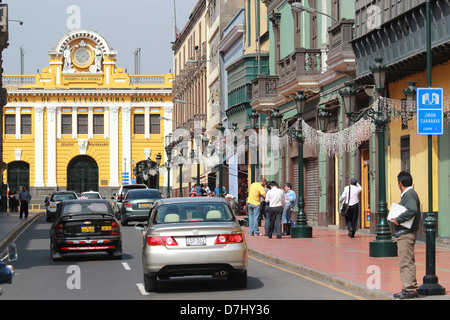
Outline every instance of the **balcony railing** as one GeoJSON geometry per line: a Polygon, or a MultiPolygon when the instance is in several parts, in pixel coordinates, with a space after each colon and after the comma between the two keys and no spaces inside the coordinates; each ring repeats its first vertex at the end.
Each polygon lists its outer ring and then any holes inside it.
{"type": "Polygon", "coordinates": [[[321,73],[322,67],[322,61],[321,56],[322,54],[320,49],[312,49],[298,48],[292,53],[278,62],[279,86],[282,86],[302,77],[312,77],[317,75],[321,73]]]}
{"type": "Polygon", "coordinates": [[[259,75],[254,79],[252,81],[253,93],[252,100],[269,99],[274,98],[278,96],[278,81],[279,77],[272,75],[259,75]]]}

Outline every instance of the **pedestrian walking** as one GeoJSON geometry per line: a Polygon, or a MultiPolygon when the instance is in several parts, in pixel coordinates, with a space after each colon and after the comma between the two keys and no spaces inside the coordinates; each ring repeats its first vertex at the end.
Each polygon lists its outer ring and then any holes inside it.
{"type": "Polygon", "coordinates": [[[269,183],[269,190],[265,198],[266,202],[269,202],[269,210],[270,222],[268,232],[268,237],[272,239],[272,234],[275,232],[277,240],[282,238],[281,226],[283,209],[285,206],[285,192],[280,188],[278,186],[274,180],[269,183]]]}
{"type": "Polygon", "coordinates": [[[348,203],[349,205],[347,213],[345,217],[347,230],[348,230],[348,237],[354,238],[357,229],[357,225],[359,213],[359,195],[362,190],[362,188],[359,184],[355,178],[352,178],[349,185],[345,187],[340,199],[344,203],[348,203]]]}
{"type": "Polygon", "coordinates": [[[10,191],[9,196],[9,211],[10,213],[15,212],[16,212],[15,209],[16,205],[15,207],[15,192],[16,194],[15,190],[11,190],[13,191],[10,191]]]}
{"type": "Polygon", "coordinates": [[[24,214],[25,219],[26,218],[28,218],[28,203],[31,199],[32,197],[30,193],[28,192],[26,187],[22,187],[22,191],[19,193],[20,205],[20,220],[24,214]]]}
{"type": "Polygon", "coordinates": [[[292,184],[290,183],[286,183],[284,189],[286,194],[285,197],[285,202],[286,204],[283,210],[282,220],[283,224],[283,235],[290,235],[291,225],[292,223],[291,218],[294,206],[295,206],[296,202],[296,195],[294,190],[292,190],[292,184]]]}
{"type": "Polygon", "coordinates": [[[394,236],[397,242],[399,267],[400,271],[400,276],[402,284],[402,292],[394,294],[394,298],[405,299],[414,298],[418,297],[418,287],[416,277],[416,270],[414,248],[421,219],[420,212],[420,201],[416,192],[413,188],[413,179],[409,172],[401,171],[397,176],[399,188],[401,192],[401,200],[399,204],[405,207],[406,211],[393,220],[394,228],[394,236]],[[414,218],[411,228],[404,227],[401,224],[414,218]]]}
{"type": "Polygon", "coordinates": [[[249,235],[259,235],[258,221],[260,212],[260,197],[266,198],[266,193],[264,187],[267,182],[265,178],[261,178],[259,182],[252,183],[249,189],[248,202],[249,229],[249,235]]]}

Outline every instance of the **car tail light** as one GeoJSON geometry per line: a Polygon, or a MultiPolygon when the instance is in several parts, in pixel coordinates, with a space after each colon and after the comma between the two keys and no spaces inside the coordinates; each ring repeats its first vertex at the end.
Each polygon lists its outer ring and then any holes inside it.
{"type": "Polygon", "coordinates": [[[62,237],[64,234],[64,228],[62,224],[58,224],[56,227],[55,234],[56,237],[62,237]]]}
{"type": "Polygon", "coordinates": [[[117,222],[113,221],[112,224],[111,231],[111,235],[119,235],[120,233],[120,228],[117,222]]]}
{"type": "Polygon", "coordinates": [[[178,244],[174,238],[172,237],[168,237],[152,236],[148,236],[147,239],[147,244],[150,246],[160,246],[164,245],[168,247],[169,246],[178,246],[178,244]]]}
{"type": "Polygon", "coordinates": [[[235,243],[239,243],[243,242],[243,237],[242,233],[233,233],[231,234],[222,234],[217,237],[215,241],[215,244],[222,244],[235,243]]]}
{"type": "Polygon", "coordinates": [[[125,203],[126,208],[127,207],[131,207],[131,204],[127,202],[128,203],[125,203]]]}

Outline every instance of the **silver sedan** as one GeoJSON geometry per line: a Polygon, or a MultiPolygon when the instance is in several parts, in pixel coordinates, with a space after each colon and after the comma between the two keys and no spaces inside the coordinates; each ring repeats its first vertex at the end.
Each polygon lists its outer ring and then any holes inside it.
{"type": "Polygon", "coordinates": [[[243,231],[240,226],[239,222],[225,199],[212,197],[192,197],[190,198],[174,198],[157,200],[151,208],[148,224],[145,228],[138,226],[136,228],[143,231],[143,253],[142,257],[145,289],[149,292],[157,291],[157,277],[167,279],[178,276],[210,275],[221,278],[228,278],[235,282],[236,286],[242,288],[247,286],[247,275],[248,253],[243,231]]]}

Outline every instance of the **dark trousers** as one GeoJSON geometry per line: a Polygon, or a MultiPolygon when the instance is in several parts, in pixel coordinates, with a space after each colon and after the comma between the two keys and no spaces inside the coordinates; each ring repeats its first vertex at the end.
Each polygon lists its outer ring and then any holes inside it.
{"type": "Polygon", "coordinates": [[[346,225],[348,230],[350,231],[350,228],[352,231],[352,238],[356,232],[358,219],[359,211],[359,204],[356,204],[352,206],[349,206],[346,218],[346,225]]]}
{"type": "Polygon", "coordinates": [[[279,206],[281,207],[270,207],[269,210],[270,222],[268,231],[268,235],[271,236],[274,231],[276,228],[275,233],[276,235],[281,237],[282,233],[281,234],[282,215],[283,211],[283,207],[279,206]]]}
{"type": "Polygon", "coordinates": [[[20,203],[20,218],[22,218],[23,213],[26,219],[28,216],[28,201],[26,200],[21,200],[20,203]]]}

